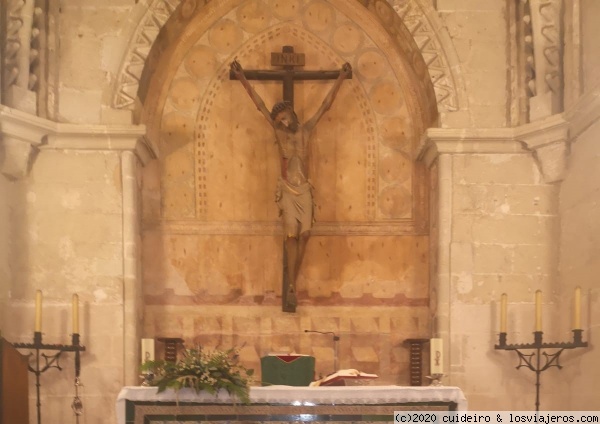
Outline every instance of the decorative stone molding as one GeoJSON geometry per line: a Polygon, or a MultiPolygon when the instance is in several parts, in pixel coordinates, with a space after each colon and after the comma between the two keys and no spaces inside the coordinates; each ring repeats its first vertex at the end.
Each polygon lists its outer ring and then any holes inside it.
{"type": "MultiPolygon", "coordinates": [[[[435,11],[426,12],[423,5],[417,0],[388,0],[400,17],[408,26],[426,62],[436,95],[438,104],[438,110],[452,111],[458,109],[459,104],[456,78],[453,74],[458,62],[454,55],[446,54],[449,50],[453,53],[452,45],[448,35],[444,35],[441,23],[435,21],[435,11]]],[[[153,0],[140,20],[133,34],[116,79],[116,85],[112,103],[112,107],[116,109],[134,109],[142,72],[148,55],[159,32],[164,25],[177,8],[181,0],[153,0]]]]}
{"type": "Polygon", "coordinates": [[[464,89],[459,89],[462,85],[456,81],[462,82],[456,72],[460,65],[448,33],[434,8],[427,2],[419,0],[388,0],[409,30],[418,46],[425,61],[435,90],[439,111],[456,111],[466,102],[463,95],[464,89]]]}
{"type": "MultiPolygon", "coordinates": [[[[235,222],[179,221],[145,221],[145,229],[159,231],[166,234],[194,234],[244,235],[267,236],[280,236],[284,234],[281,220],[262,222],[235,222]]],[[[311,230],[311,236],[379,236],[402,235],[427,235],[427,229],[422,226],[418,226],[409,221],[403,222],[321,222],[317,221],[311,230]]]]}
{"type": "Polygon", "coordinates": [[[533,52],[527,61],[529,67],[533,60],[534,68],[532,78],[528,85],[531,95],[529,106],[529,120],[534,121],[558,113],[562,111],[563,88],[563,74],[562,65],[563,57],[562,12],[562,0],[527,0],[523,3],[528,3],[530,15],[524,15],[523,19],[531,22],[532,41],[525,36],[524,41],[526,45],[521,48],[528,48],[528,44],[533,43],[533,52]]]}
{"type": "Polygon", "coordinates": [[[156,156],[154,152],[144,138],[146,130],[144,125],[84,125],[57,123],[14,109],[0,105],[0,145],[1,149],[0,164],[0,171],[9,178],[14,179],[24,178],[28,173],[37,149],[64,149],[133,151],[143,165],[156,156]]]}
{"type": "Polygon", "coordinates": [[[33,114],[37,113],[37,92],[40,88],[40,77],[41,69],[39,60],[40,54],[40,47],[44,44],[41,40],[45,37],[45,15],[42,1],[36,0],[7,0],[7,9],[4,18],[5,22],[0,23],[6,27],[6,38],[2,40],[5,57],[0,67],[2,74],[2,99],[4,103],[14,108],[33,114]]]}
{"type": "Polygon", "coordinates": [[[115,93],[113,97],[112,106],[116,109],[132,109],[134,108],[141,76],[147,58],[151,48],[161,29],[178,6],[181,0],[151,0],[151,4],[147,8],[146,12],[140,20],[131,38],[117,77],[115,93]]]}
{"type": "Polygon", "coordinates": [[[538,121],[515,128],[515,139],[523,143],[526,148],[532,152],[537,163],[544,178],[545,182],[549,183],[561,181],[564,177],[567,162],[569,131],[568,124],[564,119],[562,115],[555,115],[551,117],[540,121],[538,121]]]}
{"type": "Polygon", "coordinates": [[[433,128],[428,130],[423,138],[417,159],[424,161],[429,167],[442,154],[498,154],[531,153],[536,161],[546,183],[561,181],[564,177],[568,155],[569,125],[561,113],[546,119],[514,128],[482,129],[445,129],[433,128]]]}
{"type": "Polygon", "coordinates": [[[120,151],[133,151],[140,161],[144,165],[156,157],[155,153],[145,139],[145,135],[146,129],[144,125],[90,125],[68,124],[58,123],[52,133],[48,134],[47,139],[47,143],[40,149],[54,149],[120,151]]]}
{"type": "Polygon", "coordinates": [[[504,154],[525,153],[527,152],[521,143],[514,139],[514,130],[510,128],[472,129],[453,129],[429,128],[421,140],[421,148],[418,150],[416,159],[425,162],[429,168],[441,154],[504,154]]]}
{"type": "Polygon", "coordinates": [[[26,176],[30,168],[35,153],[37,149],[44,141],[44,137],[53,130],[56,124],[52,122],[26,113],[15,109],[0,105],[0,139],[2,150],[2,157],[0,157],[0,169],[3,174],[11,179],[19,179],[26,176]]]}

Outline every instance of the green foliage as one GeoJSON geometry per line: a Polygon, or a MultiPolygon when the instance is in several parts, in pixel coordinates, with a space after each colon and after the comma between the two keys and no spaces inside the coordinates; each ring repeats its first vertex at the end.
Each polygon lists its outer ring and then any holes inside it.
{"type": "Polygon", "coordinates": [[[177,391],[183,388],[192,388],[199,394],[202,390],[215,395],[222,389],[226,390],[229,394],[238,398],[244,403],[249,404],[249,385],[252,379],[253,369],[247,369],[238,363],[238,352],[235,348],[224,351],[216,350],[207,352],[199,348],[194,349],[186,349],[181,359],[176,362],[170,362],[161,360],[155,361],[146,361],[141,368],[143,372],[153,372],[155,377],[150,384],[158,387],[158,392],[164,392],[168,387],[177,391]]]}

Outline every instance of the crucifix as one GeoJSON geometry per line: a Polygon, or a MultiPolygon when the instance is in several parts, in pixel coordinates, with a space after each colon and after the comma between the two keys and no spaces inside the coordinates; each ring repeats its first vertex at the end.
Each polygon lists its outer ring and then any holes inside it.
{"type": "MultiPolygon", "coordinates": [[[[283,93],[283,101],[289,103],[293,109],[294,103],[294,81],[313,80],[334,80],[338,78],[340,74],[339,70],[328,71],[320,70],[315,70],[311,71],[294,69],[297,67],[301,67],[305,65],[305,53],[296,53],[293,46],[283,46],[281,52],[271,52],[271,65],[284,68],[280,70],[243,70],[245,80],[282,81],[283,93]]],[[[230,80],[238,79],[233,70],[230,70],[230,80]]],[[[352,79],[352,73],[350,69],[348,79],[352,79]]]]}
{"type": "Polygon", "coordinates": [[[283,219],[284,235],[283,258],[282,299],[282,311],[287,312],[295,312],[297,304],[296,289],[296,282],[313,222],[313,208],[312,187],[308,178],[308,157],[310,134],[322,116],[331,106],[344,80],[352,77],[352,67],[347,63],[338,71],[307,71],[294,69],[305,64],[304,54],[295,53],[292,46],[284,46],[281,53],[277,52],[271,54],[271,66],[282,66],[283,70],[244,70],[237,60],[231,63],[230,78],[239,80],[258,109],[273,127],[280,155],[281,173],[278,183],[276,198],[283,219]],[[303,124],[299,122],[293,106],[294,98],[294,83],[298,80],[336,80],[315,115],[303,124]],[[283,81],[283,101],[275,104],[270,112],[248,81],[249,80],[283,81]]]}

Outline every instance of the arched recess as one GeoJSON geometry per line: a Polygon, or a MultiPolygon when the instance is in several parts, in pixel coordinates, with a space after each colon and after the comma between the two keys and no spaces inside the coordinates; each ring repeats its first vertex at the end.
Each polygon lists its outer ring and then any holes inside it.
{"type": "MultiPolygon", "coordinates": [[[[281,227],[273,197],[279,167],[271,129],[237,81],[229,81],[229,63],[236,57],[246,69],[270,69],[270,53],[288,44],[306,55],[306,69],[339,69],[345,61],[353,64],[353,80],[345,81],[334,104],[317,127],[312,144],[315,165],[312,171],[317,218],[299,281],[299,309],[338,306],[327,313],[334,323],[357,321],[356,328],[374,334],[400,334],[404,337],[424,337],[429,329],[427,176],[423,165],[413,161],[420,135],[437,119],[436,96],[419,49],[393,9],[384,1],[310,0],[222,0],[196,8],[194,1],[183,2],[163,29],[147,59],[140,85],[141,121],[148,127],[148,137],[159,152],[159,159],[144,169],[144,283],[147,333],[191,335],[190,325],[175,317],[201,315],[211,307],[211,317],[228,316],[223,322],[235,321],[233,309],[251,306],[277,307],[281,281],[281,227]],[[387,308],[384,317],[373,306],[387,308]],[[184,309],[203,304],[203,310],[184,309]]],[[[302,121],[313,114],[333,83],[329,81],[296,83],[295,87],[296,109],[302,121]]],[[[380,360],[392,350],[383,348],[358,360],[363,370],[397,375],[402,361],[400,354],[380,360]]],[[[281,98],[280,83],[252,82],[269,107],[281,98]]],[[[203,340],[211,346],[222,342],[226,333],[242,336],[218,322],[214,340],[203,340]]],[[[364,336],[355,342],[370,352],[377,343],[364,336]]],[[[261,340],[233,340],[247,342],[257,352],[269,350],[257,345],[261,340]]],[[[398,346],[397,341],[385,339],[386,345],[398,346]]]]}
{"type": "MultiPolygon", "coordinates": [[[[427,0],[387,0],[411,33],[427,65],[437,98],[439,112],[453,111],[467,108],[467,95],[456,52],[446,29],[436,11],[427,0]]],[[[126,34],[127,39],[122,42],[128,45],[126,49],[119,69],[115,76],[111,107],[118,109],[134,109],[140,80],[147,57],[160,31],[180,4],[182,0],[145,0],[137,5],[138,11],[130,29],[126,34]]]]}

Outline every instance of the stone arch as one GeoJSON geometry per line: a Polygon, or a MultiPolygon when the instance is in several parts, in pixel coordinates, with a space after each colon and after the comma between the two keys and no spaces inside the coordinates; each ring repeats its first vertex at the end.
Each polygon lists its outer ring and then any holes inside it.
{"type": "Polygon", "coordinates": [[[460,62],[449,34],[437,12],[428,0],[389,0],[389,2],[402,20],[412,35],[420,50],[427,65],[434,86],[439,111],[450,111],[468,108],[468,101],[463,75],[462,77],[460,62]]]}
{"type": "MultiPolygon", "coordinates": [[[[298,40],[331,63],[327,68],[337,68],[346,60],[354,66],[356,78],[351,82],[355,99],[361,110],[357,113],[364,127],[366,173],[371,176],[364,181],[367,210],[360,218],[401,220],[392,231],[404,233],[423,231],[426,220],[424,194],[415,188],[422,174],[413,174],[412,158],[420,135],[434,120],[437,112],[435,98],[425,65],[406,28],[397,24],[394,31],[383,31],[383,26],[400,19],[386,2],[374,2],[368,6],[372,13],[366,13],[361,4],[344,0],[311,2],[302,13],[310,13],[309,7],[320,7],[319,13],[327,14],[329,9],[336,10],[336,22],[329,22],[321,28],[301,28],[308,25],[305,16],[296,16],[296,25],[290,19],[265,13],[269,22],[245,28],[243,23],[230,21],[234,15],[240,13],[242,1],[223,1],[208,11],[198,10],[173,21],[155,45],[147,66],[148,72],[143,75],[140,96],[145,105],[141,121],[148,126],[148,138],[162,154],[183,148],[187,157],[196,156],[196,163],[204,163],[207,156],[206,150],[202,148],[202,131],[192,131],[193,124],[203,125],[222,85],[228,82],[228,63],[239,54],[247,61],[249,50],[258,50],[265,41],[280,38],[284,32],[298,40]],[[368,34],[354,43],[338,34],[354,27],[368,29],[368,34]],[[189,51],[199,55],[194,63],[213,67],[208,71],[201,69],[189,70],[189,51]],[[163,143],[160,139],[179,139],[176,143],[163,143]],[[222,33],[217,37],[210,36],[217,28],[222,33]],[[380,68],[373,67],[372,63],[383,63],[380,68]],[[188,128],[183,135],[180,128],[188,128]],[[195,153],[189,149],[195,145],[195,153]]],[[[195,184],[179,184],[173,196],[177,199],[178,218],[214,218],[203,205],[209,195],[202,191],[206,177],[202,167],[191,166],[181,173],[195,176],[195,184]],[[189,201],[196,198],[195,206],[189,201]]]]}
{"type": "MultiPolygon", "coordinates": [[[[467,103],[465,89],[458,62],[452,43],[433,9],[419,0],[390,0],[389,3],[408,28],[420,50],[427,65],[437,98],[438,111],[451,111],[465,108],[467,103]]],[[[146,11],[141,14],[133,31],[121,64],[115,79],[111,106],[118,109],[134,109],[144,67],[153,45],[160,31],[182,2],[182,0],[146,0],[146,11]]],[[[196,7],[196,1],[185,1],[185,8],[196,7]]],[[[360,2],[369,5],[374,1],[360,2]]]]}
{"type": "MultiPolygon", "coordinates": [[[[199,305],[214,307],[210,320],[226,319],[251,306],[278,306],[281,289],[281,225],[273,195],[280,169],[270,127],[256,110],[239,83],[229,80],[228,65],[236,56],[247,70],[270,68],[269,53],[288,43],[306,54],[306,69],[337,69],[346,61],[353,63],[354,79],[344,82],[334,104],[314,132],[319,158],[314,175],[316,218],[299,283],[298,298],[301,307],[339,306],[331,315],[332,322],[352,319],[359,307],[366,314],[378,314],[371,306],[388,308],[382,324],[395,335],[424,330],[428,325],[428,239],[427,170],[413,157],[420,135],[436,119],[437,105],[425,62],[406,27],[395,24],[400,18],[386,1],[312,0],[323,19],[315,25],[305,14],[265,12],[266,25],[259,15],[240,13],[241,5],[262,3],[254,0],[214,0],[195,10],[193,1],[182,2],[154,42],[140,79],[141,121],[146,124],[148,140],[155,143],[160,157],[144,168],[143,208],[144,214],[144,291],[147,308],[146,324],[160,334],[175,315],[186,314],[188,322],[202,322],[205,308],[187,308],[199,305]],[[211,37],[211,31],[222,31],[222,37],[211,37]],[[152,308],[166,303],[170,308],[152,308]],[[335,15],[327,15],[330,6],[335,15]]],[[[296,108],[302,120],[313,114],[331,85],[330,81],[296,84],[296,108]]],[[[368,371],[392,375],[404,367],[396,354],[370,347],[368,371]]],[[[269,108],[281,95],[279,83],[253,82],[269,108]]],[[[231,337],[231,329],[217,326],[209,336],[203,327],[202,344],[211,346],[231,337]]],[[[258,353],[266,349],[259,337],[250,341],[248,363],[257,363],[258,353]]],[[[192,331],[177,324],[168,328],[190,338],[192,331]]],[[[384,335],[389,346],[398,342],[391,336],[384,335]]],[[[261,0],[270,6],[280,0],[261,0]]],[[[281,4],[294,4],[293,0],[281,0],[281,4]]],[[[377,335],[378,324],[370,331],[377,335]]]]}

